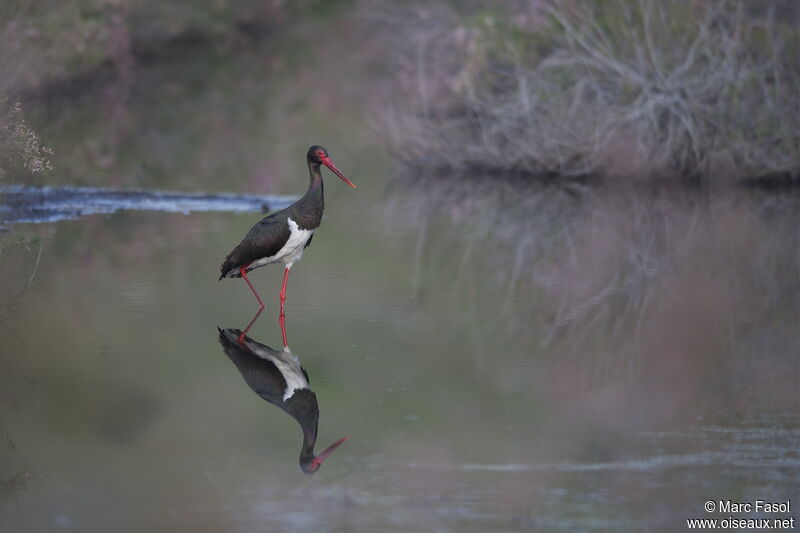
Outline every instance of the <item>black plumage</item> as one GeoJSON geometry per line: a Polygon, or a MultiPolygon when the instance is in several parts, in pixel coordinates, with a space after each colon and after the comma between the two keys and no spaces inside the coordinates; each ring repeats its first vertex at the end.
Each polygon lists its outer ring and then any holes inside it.
{"type": "MultiPolygon", "coordinates": [[[[295,366],[301,371],[306,385],[309,384],[308,375],[288,348],[276,350],[243,335],[240,329],[219,329],[219,340],[224,352],[236,366],[246,383],[258,396],[287,413],[298,422],[303,434],[303,441],[299,459],[300,468],[307,473],[313,473],[318,469],[322,462],[344,439],[336,442],[318,456],[313,455],[317,438],[319,411],[316,394],[308,387],[287,391],[286,366],[295,366]],[[273,361],[287,361],[283,373],[273,361]],[[297,364],[293,365],[290,358],[294,358],[297,364]]],[[[288,380],[294,383],[302,382],[297,376],[290,376],[288,380]]]]}
{"type": "Polygon", "coordinates": [[[220,268],[220,280],[226,277],[241,277],[239,267],[244,266],[247,273],[254,268],[248,268],[251,264],[261,258],[275,256],[290,238],[290,228],[287,221],[289,214],[286,209],[267,216],[252,227],[244,238],[226,257],[220,268]]]}
{"type": "Polygon", "coordinates": [[[247,277],[246,273],[256,268],[281,261],[285,266],[284,280],[281,292],[281,308],[285,299],[285,288],[289,270],[295,261],[300,259],[304,249],[308,247],[313,237],[313,231],[320,226],[324,209],[324,189],[321,172],[321,165],[325,165],[351,187],[355,187],[334,165],[325,149],[319,146],[310,146],[307,157],[310,179],[308,190],[298,201],[285,209],[269,215],[254,225],[238,245],[228,254],[220,267],[220,279],[227,278],[243,277],[263,308],[263,303],[247,277]]]}

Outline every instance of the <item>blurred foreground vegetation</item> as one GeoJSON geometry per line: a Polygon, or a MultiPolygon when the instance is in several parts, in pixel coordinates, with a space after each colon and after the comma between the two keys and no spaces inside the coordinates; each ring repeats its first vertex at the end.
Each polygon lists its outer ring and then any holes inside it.
{"type": "Polygon", "coordinates": [[[326,0],[303,0],[292,2],[277,0],[207,0],[194,1],[126,0],[83,0],[71,2],[51,2],[43,0],[6,0],[0,7],[0,92],[13,93],[67,80],[83,73],[91,73],[100,66],[112,64],[124,70],[134,55],[141,57],[163,53],[166,46],[179,42],[204,41],[224,45],[241,37],[264,34],[300,17],[312,17],[341,2],[326,0]]]}
{"type": "Polygon", "coordinates": [[[0,94],[0,180],[9,172],[16,174],[26,173],[31,174],[39,174],[52,170],[52,164],[48,157],[52,154],[52,150],[42,144],[37,134],[23,118],[21,105],[18,101],[11,103],[8,98],[0,94]]]}
{"type": "Polygon", "coordinates": [[[776,178],[798,179],[800,168],[800,4],[790,1],[758,2],[746,0],[704,1],[577,1],[523,0],[498,3],[466,2],[388,6],[376,19],[394,29],[398,86],[409,98],[377,114],[393,152],[411,167],[486,174],[511,173],[542,177],[561,177],[776,178]]]}
{"type": "Polygon", "coordinates": [[[218,0],[184,1],[136,0],[83,0],[72,2],[51,2],[43,0],[8,0],[0,3],[0,177],[11,175],[18,181],[51,170],[50,150],[24,116],[30,106],[27,99],[63,95],[79,96],[97,91],[98,83],[117,83],[116,93],[124,93],[134,77],[137,63],[155,60],[175,54],[191,55],[192,47],[202,46],[205,54],[232,48],[245,41],[259,38],[291,22],[326,16],[346,0],[304,0],[289,2],[281,0],[218,0]]]}

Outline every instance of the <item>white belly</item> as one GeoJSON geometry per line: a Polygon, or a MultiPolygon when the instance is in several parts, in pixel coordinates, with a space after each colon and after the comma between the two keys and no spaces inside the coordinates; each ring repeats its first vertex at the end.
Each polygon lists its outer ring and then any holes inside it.
{"type": "Polygon", "coordinates": [[[314,229],[308,230],[300,229],[297,223],[289,217],[287,220],[290,230],[290,234],[289,238],[282,248],[274,255],[257,260],[250,265],[249,269],[253,269],[265,265],[278,262],[285,263],[290,269],[292,264],[301,258],[306,244],[314,233],[314,229]]]}
{"type": "Polygon", "coordinates": [[[284,379],[287,385],[283,396],[283,401],[286,401],[294,395],[295,391],[305,389],[310,389],[309,384],[302,371],[299,359],[287,348],[276,355],[255,345],[257,344],[248,343],[248,348],[260,358],[268,360],[273,363],[280,372],[284,379]]]}

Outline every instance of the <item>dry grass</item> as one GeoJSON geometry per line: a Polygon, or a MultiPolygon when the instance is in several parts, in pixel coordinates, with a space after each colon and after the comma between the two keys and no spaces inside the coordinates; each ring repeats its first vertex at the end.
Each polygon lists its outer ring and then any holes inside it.
{"type": "Polygon", "coordinates": [[[759,3],[741,0],[714,2],[555,1],[506,2],[490,11],[471,10],[461,15],[443,7],[418,7],[390,12],[379,21],[394,26],[400,36],[393,44],[398,72],[393,89],[405,96],[373,115],[394,154],[412,167],[442,170],[521,173],[526,175],[569,177],[595,175],[622,177],[755,177],[778,174],[796,177],[800,174],[800,42],[797,31],[800,10],[794,2],[759,3]]]}

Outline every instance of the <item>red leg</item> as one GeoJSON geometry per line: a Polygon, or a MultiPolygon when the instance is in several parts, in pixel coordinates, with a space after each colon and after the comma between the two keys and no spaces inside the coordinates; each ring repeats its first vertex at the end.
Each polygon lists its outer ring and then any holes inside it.
{"type": "Polygon", "coordinates": [[[260,309],[264,309],[265,305],[256,291],[246,274],[246,269],[248,265],[242,267],[241,266],[239,270],[242,277],[246,282],[249,287],[255,296],[260,306],[260,309]]]}
{"type": "Polygon", "coordinates": [[[279,324],[281,329],[283,345],[285,349],[288,348],[288,344],[285,323],[285,316],[284,312],[283,307],[281,307],[279,317],[279,324]]]}
{"type": "Polygon", "coordinates": [[[263,311],[265,307],[261,307],[256,313],[246,327],[242,332],[238,338],[238,343],[243,344],[244,339],[249,331],[260,315],[263,311]]]}
{"type": "Polygon", "coordinates": [[[280,292],[280,308],[283,309],[284,307],[286,296],[286,290],[290,268],[291,267],[286,267],[284,273],[281,291],[280,292]]]}

